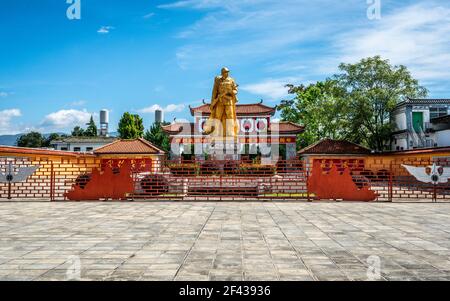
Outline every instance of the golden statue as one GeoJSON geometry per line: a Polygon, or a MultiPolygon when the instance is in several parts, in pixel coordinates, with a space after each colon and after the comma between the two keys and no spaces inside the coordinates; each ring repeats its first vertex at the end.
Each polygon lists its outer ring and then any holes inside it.
{"type": "Polygon", "coordinates": [[[204,132],[206,134],[210,134],[214,137],[236,138],[238,134],[238,125],[236,113],[236,104],[238,100],[237,96],[238,92],[238,86],[235,82],[234,79],[229,76],[229,69],[224,67],[221,71],[221,76],[217,76],[215,79],[210,108],[211,114],[205,125],[204,132]]]}

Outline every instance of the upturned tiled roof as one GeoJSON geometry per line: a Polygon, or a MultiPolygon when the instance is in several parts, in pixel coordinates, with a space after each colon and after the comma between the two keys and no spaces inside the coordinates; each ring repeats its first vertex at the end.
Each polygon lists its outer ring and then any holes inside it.
{"type": "MultiPolygon", "coordinates": [[[[239,115],[249,116],[258,115],[274,115],[276,111],[276,108],[267,106],[261,103],[255,104],[236,104],[236,114],[239,115]]],[[[195,114],[210,115],[211,112],[210,109],[210,104],[205,104],[195,108],[190,108],[192,116],[195,114]]]]}
{"type": "Polygon", "coordinates": [[[95,150],[94,154],[98,155],[107,154],[164,154],[165,152],[146,140],[141,138],[137,139],[131,140],[117,140],[109,144],[95,150]]]}
{"type": "Polygon", "coordinates": [[[177,134],[181,133],[190,134],[199,134],[195,127],[194,123],[190,123],[182,122],[184,123],[178,122],[176,122],[166,126],[162,126],[163,131],[169,134],[177,134]]]}
{"type": "Polygon", "coordinates": [[[398,108],[407,105],[432,105],[439,104],[450,105],[450,99],[446,98],[438,99],[434,98],[432,99],[412,98],[405,98],[407,99],[397,104],[396,108],[398,108]]]}
{"type": "Polygon", "coordinates": [[[291,122],[280,122],[278,123],[271,123],[270,126],[269,131],[273,131],[277,129],[277,125],[280,133],[301,133],[304,131],[305,127],[295,123],[291,122]]]}
{"type": "Polygon", "coordinates": [[[338,154],[342,155],[347,154],[370,154],[371,150],[357,144],[344,140],[340,140],[324,139],[303,149],[298,152],[300,154],[338,154]]]}

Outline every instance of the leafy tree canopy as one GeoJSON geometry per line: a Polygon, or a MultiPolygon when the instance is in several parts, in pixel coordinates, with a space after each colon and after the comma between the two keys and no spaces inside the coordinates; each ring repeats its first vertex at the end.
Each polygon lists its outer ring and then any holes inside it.
{"type": "Polygon", "coordinates": [[[61,139],[67,137],[67,135],[61,135],[57,133],[54,133],[50,134],[46,137],[40,133],[38,132],[30,132],[30,133],[22,135],[17,141],[17,146],[22,147],[40,148],[45,147],[50,147],[51,145],[51,141],[61,139]]]}
{"type": "Polygon", "coordinates": [[[118,130],[120,138],[123,139],[133,139],[140,138],[143,136],[144,132],[143,119],[138,115],[130,114],[129,112],[125,112],[119,122],[118,130]]]}
{"type": "Polygon", "coordinates": [[[170,146],[169,137],[166,133],[163,132],[162,127],[163,126],[168,125],[171,123],[164,122],[162,123],[156,122],[149,128],[151,129],[147,130],[143,138],[152,143],[161,149],[167,152],[171,151],[170,150],[170,146]]]}
{"type": "Polygon", "coordinates": [[[97,137],[98,135],[97,127],[92,116],[91,115],[89,123],[87,124],[88,126],[87,128],[84,132],[84,136],[89,137],[97,137]]]}
{"type": "Polygon", "coordinates": [[[96,125],[92,116],[91,115],[89,123],[87,124],[87,128],[85,129],[79,126],[74,127],[72,134],[73,137],[97,137],[98,135],[98,130],[96,125]]]}
{"type": "Polygon", "coordinates": [[[306,87],[302,85],[297,87],[289,84],[289,93],[295,95],[294,99],[290,100],[284,100],[279,107],[281,110],[281,117],[285,120],[294,122],[305,125],[305,132],[299,136],[298,143],[300,147],[304,147],[324,138],[340,139],[345,137],[346,131],[348,127],[346,116],[348,112],[348,108],[345,96],[345,91],[339,86],[337,81],[329,79],[327,81],[311,84],[306,87]]]}
{"type": "Polygon", "coordinates": [[[17,141],[17,146],[21,147],[25,147],[36,148],[44,147],[45,142],[45,138],[44,137],[41,133],[37,132],[30,132],[30,133],[20,136],[17,141]]]}
{"type": "Polygon", "coordinates": [[[79,126],[78,126],[74,127],[74,128],[72,132],[72,136],[75,137],[81,137],[85,136],[85,130],[79,126]]]}
{"type": "Polygon", "coordinates": [[[379,56],[365,58],[355,64],[341,64],[339,67],[341,73],[334,76],[334,77],[346,91],[347,95],[348,103],[350,107],[348,117],[351,127],[352,127],[348,137],[355,142],[362,143],[375,150],[384,150],[390,139],[391,134],[394,129],[394,125],[390,117],[391,112],[399,102],[408,97],[426,97],[428,93],[427,89],[419,85],[418,80],[414,79],[406,67],[402,65],[398,66],[394,66],[390,64],[389,60],[384,60],[379,56]]]}
{"type": "Polygon", "coordinates": [[[355,64],[341,64],[339,68],[340,72],[329,79],[310,85],[306,87],[302,85],[298,86],[288,85],[290,94],[295,95],[293,99],[283,101],[279,108],[283,119],[289,121],[300,123],[306,126],[305,133],[300,135],[299,144],[303,147],[316,142],[324,138],[344,139],[367,146],[375,150],[382,150],[387,148],[394,125],[390,117],[390,113],[398,103],[407,97],[427,97],[427,90],[418,83],[412,76],[405,66],[392,66],[388,60],[384,60],[379,56],[365,58],[355,64]]]}
{"type": "Polygon", "coordinates": [[[43,147],[49,147],[51,146],[51,142],[55,140],[62,139],[67,137],[68,136],[63,134],[61,135],[57,133],[51,133],[53,134],[49,134],[45,139],[43,147]]]}

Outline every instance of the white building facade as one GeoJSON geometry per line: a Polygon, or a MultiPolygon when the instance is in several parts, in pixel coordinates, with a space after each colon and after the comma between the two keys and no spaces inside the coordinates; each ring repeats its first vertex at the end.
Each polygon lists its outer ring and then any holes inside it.
{"type": "Polygon", "coordinates": [[[450,115],[450,99],[413,99],[409,98],[398,104],[391,114],[391,119],[394,121],[396,128],[391,140],[391,147],[393,151],[411,150],[412,149],[438,147],[450,146],[450,125],[448,116],[450,115]]]}
{"type": "Polygon", "coordinates": [[[98,136],[100,137],[70,137],[52,141],[50,144],[55,150],[75,152],[92,152],[99,148],[111,143],[118,139],[117,138],[111,137],[104,137],[98,136]]]}

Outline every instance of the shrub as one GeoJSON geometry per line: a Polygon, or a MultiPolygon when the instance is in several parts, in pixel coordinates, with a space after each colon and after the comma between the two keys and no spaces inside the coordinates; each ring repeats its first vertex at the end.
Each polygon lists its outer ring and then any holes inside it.
{"type": "Polygon", "coordinates": [[[178,163],[174,164],[169,164],[168,167],[173,175],[176,176],[193,176],[198,174],[199,168],[197,164],[189,163],[178,163]]]}
{"type": "Polygon", "coordinates": [[[241,175],[256,176],[272,176],[274,175],[276,170],[276,166],[265,165],[255,164],[241,164],[239,170],[239,174],[241,175]]]}
{"type": "Polygon", "coordinates": [[[227,161],[224,165],[223,169],[225,174],[230,175],[234,175],[239,173],[239,163],[235,161],[227,161]]]}
{"type": "Polygon", "coordinates": [[[212,161],[206,161],[201,165],[200,170],[200,174],[203,175],[217,175],[221,174],[221,168],[220,163],[212,161]]]}

